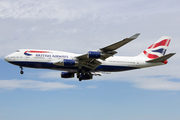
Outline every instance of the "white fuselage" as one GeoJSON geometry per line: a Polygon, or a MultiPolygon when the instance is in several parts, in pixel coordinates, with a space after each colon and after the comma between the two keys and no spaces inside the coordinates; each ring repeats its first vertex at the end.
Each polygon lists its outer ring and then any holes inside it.
{"type": "MultiPolygon", "coordinates": [[[[64,59],[71,59],[76,60],[76,57],[80,55],[81,54],[76,54],[72,53],[59,51],[47,50],[33,50],[33,52],[29,53],[28,52],[28,51],[32,51],[32,49],[21,49],[11,54],[6,56],[4,59],[10,63],[23,67],[39,68],[59,70],[66,71],[70,71],[75,72],[79,69],[78,68],[77,66],[72,66],[68,67],[66,66],[62,66],[54,65],[55,62],[61,61],[64,59]]],[[[150,59],[138,56],[133,57],[129,57],[113,56],[114,57],[110,57],[105,60],[98,59],[102,64],[95,69],[96,70],[90,70],[93,72],[104,71],[109,72],[113,72],[124,71],[129,70],[142,68],[160,65],[161,65],[165,64],[161,62],[157,63],[151,63],[145,62],[150,59]]]]}

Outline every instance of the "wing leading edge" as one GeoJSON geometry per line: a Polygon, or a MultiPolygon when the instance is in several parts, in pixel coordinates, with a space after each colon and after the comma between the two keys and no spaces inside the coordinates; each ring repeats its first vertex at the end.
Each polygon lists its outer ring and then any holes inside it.
{"type": "Polygon", "coordinates": [[[106,52],[113,51],[121,47],[135,39],[141,34],[139,33],[136,34],[128,38],[126,38],[118,42],[108,46],[100,49],[101,51],[106,52]]]}

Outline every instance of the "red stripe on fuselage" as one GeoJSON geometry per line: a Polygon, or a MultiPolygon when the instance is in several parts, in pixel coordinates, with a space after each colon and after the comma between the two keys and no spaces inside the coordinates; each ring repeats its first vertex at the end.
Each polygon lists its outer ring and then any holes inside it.
{"type": "Polygon", "coordinates": [[[29,51],[24,52],[27,53],[25,52],[31,53],[49,53],[49,51],[36,51],[33,50],[29,51]]]}

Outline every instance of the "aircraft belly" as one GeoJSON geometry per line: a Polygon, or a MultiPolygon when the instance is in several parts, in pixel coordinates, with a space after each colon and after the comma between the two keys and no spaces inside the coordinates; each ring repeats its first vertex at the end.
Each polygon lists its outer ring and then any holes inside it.
{"type": "Polygon", "coordinates": [[[135,67],[123,66],[119,66],[105,65],[101,65],[99,66],[94,70],[97,71],[108,71],[113,72],[124,71],[128,70],[139,69],[139,67],[135,67]]]}
{"type": "MultiPolygon", "coordinates": [[[[16,65],[24,67],[34,68],[47,69],[61,70],[64,71],[72,71],[76,72],[78,68],[79,67],[71,67],[59,66],[52,64],[54,63],[48,62],[35,62],[25,61],[27,62],[20,61],[17,61],[13,62],[9,62],[15,65],[16,65]]],[[[92,71],[108,71],[113,72],[124,71],[128,70],[139,69],[138,67],[120,66],[106,65],[102,65],[98,66],[95,70],[92,71]]]]}
{"type": "Polygon", "coordinates": [[[25,62],[19,61],[21,62],[15,61],[17,62],[9,62],[12,64],[24,67],[34,68],[47,69],[61,70],[64,71],[62,70],[66,71],[70,71],[77,70],[77,67],[71,67],[59,66],[52,64],[54,63],[48,62],[25,62]]]}

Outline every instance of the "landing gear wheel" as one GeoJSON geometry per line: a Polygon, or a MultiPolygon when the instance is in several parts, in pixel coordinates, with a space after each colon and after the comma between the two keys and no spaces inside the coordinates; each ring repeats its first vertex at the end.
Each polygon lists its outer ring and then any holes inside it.
{"type": "Polygon", "coordinates": [[[82,81],[82,77],[79,77],[79,81],[82,81]]]}
{"type": "Polygon", "coordinates": [[[21,71],[20,70],[20,74],[23,74],[25,72],[21,71]]]}

